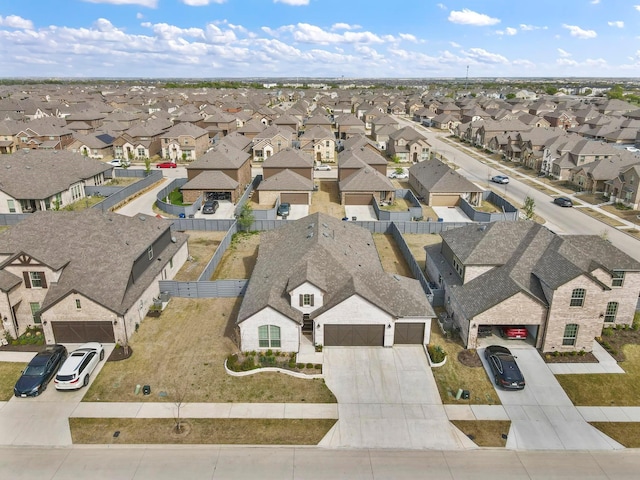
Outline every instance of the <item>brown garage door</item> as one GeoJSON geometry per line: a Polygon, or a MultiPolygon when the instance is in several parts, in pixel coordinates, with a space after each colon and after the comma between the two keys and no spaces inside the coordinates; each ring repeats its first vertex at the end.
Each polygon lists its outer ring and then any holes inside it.
{"type": "Polygon", "coordinates": [[[430,206],[455,206],[459,204],[460,199],[460,195],[441,195],[433,194],[430,198],[430,206]]]}
{"type": "Polygon", "coordinates": [[[359,194],[352,193],[348,194],[345,194],[345,205],[368,205],[372,203],[373,195],[369,193],[367,194],[359,194]]]}
{"type": "Polygon", "coordinates": [[[53,321],[52,326],[56,343],[83,343],[92,341],[96,341],[104,343],[115,343],[113,327],[110,321],[87,321],[83,322],[53,321]]]}
{"type": "Polygon", "coordinates": [[[424,339],[425,323],[403,323],[399,322],[395,324],[395,331],[394,344],[422,344],[424,339]]]}
{"type": "Polygon", "coordinates": [[[299,205],[309,205],[309,197],[307,193],[281,193],[280,198],[282,203],[287,203],[299,205]]]}
{"type": "Polygon", "coordinates": [[[324,346],[383,346],[384,342],[384,325],[324,325],[324,346]]]}

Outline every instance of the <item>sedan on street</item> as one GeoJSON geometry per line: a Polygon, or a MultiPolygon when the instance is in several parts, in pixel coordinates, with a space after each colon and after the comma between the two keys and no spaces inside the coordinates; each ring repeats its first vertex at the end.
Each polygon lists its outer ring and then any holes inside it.
{"type": "Polygon", "coordinates": [[[156,167],[159,168],[177,168],[177,164],[174,162],[168,161],[170,162],[162,162],[157,164],[156,167]]]}
{"type": "Polygon", "coordinates": [[[573,205],[572,200],[566,197],[558,197],[553,200],[554,204],[558,205],[562,207],[572,207],[573,205]]]}
{"type": "Polygon", "coordinates": [[[314,170],[319,171],[331,171],[331,166],[329,165],[324,164],[314,165],[314,170]]]}
{"type": "Polygon", "coordinates": [[[500,387],[507,390],[521,390],[525,388],[525,379],[509,349],[505,347],[497,345],[493,345],[486,348],[484,354],[493,374],[496,386],[500,387]]]}
{"type": "Polygon", "coordinates": [[[408,173],[403,171],[401,172],[397,172],[395,171],[390,174],[389,173],[389,178],[394,179],[405,179],[409,177],[408,173]]]}
{"type": "Polygon", "coordinates": [[[509,177],[508,177],[504,175],[496,175],[498,176],[493,176],[491,179],[492,182],[500,184],[508,184],[509,182],[509,177]]]}
{"type": "Polygon", "coordinates": [[[49,382],[51,380],[67,357],[67,351],[64,345],[49,345],[32,359],[14,386],[14,394],[18,397],[23,397],[38,396],[46,389],[49,382]]]}
{"type": "Polygon", "coordinates": [[[70,353],[68,357],[59,370],[54,380],[55,387],[59,390],[74,390],[82,387],[88,385],[91,374],[100,361],[104,359],[105,352],[101,343],[95,342],[90,342],[82,345],[77,349],[70,353]]]}

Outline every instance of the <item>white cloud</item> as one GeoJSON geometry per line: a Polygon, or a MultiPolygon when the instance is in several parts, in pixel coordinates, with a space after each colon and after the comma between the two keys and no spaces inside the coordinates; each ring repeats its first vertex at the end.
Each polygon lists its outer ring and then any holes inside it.
{"type": "Polygon", "coordinates": [[[418,43],[418,40],[414,35],[410,34],[401,33],[397,35],[403,40],[411,42],[418,43]]]}
{"type": "Polygon", "coordinates": [[[461,11],[451,11],[448,20],[453,23],[477,26],[488,26],[500,23],[500,19],[489,17],[488,15],[475,12],[468,9],[464,9],[461,11]]]}
{"type": "Polygon", "coordinates": [[[570,35],[581,39],[589,39],[597,37],[597,33],[593,30],[585,30],[580,27],[572,25],[563,24],[562,27],[570,31],[570,35]]]}
{"type": "Polygon", "coordinates": [[[139,19],[143,19],[144,17],[144,15],[140,12],[139,11],[136,15],[136,18],[139,19]]]}
{"type": "Polygon", "coordinates": [[[443,3],[439,3],[435,5],[437,6],[437,7],[443,10],[446,10],[447,9],[446,5],[442,4],[443,3]]]}
{"type": "Polygon", "coordinates": [[[227,1],[225,0],[181,0],[185,5],[192,6],[206,6],[212,3],[221,4],[225,3],[227,1]]]}
{"type": "Polygon", "coordinates": [[[539,26],[523,24],[520,24],[520,29],[523,31],[545,30],[547,30],[548,27],[544,26],[539,26]]]}
{"type": "Polygon", "coordinates": [[[156,8],[158,4],[158,0],[82,0],[89,3],[103,4],[102,3],[117,5],[139,5],[145,7],[152,8],[156,8]]]}
{"type": "Polygon", "coordinates": [[[508,27],[504,29],[506,30],[500,30],[496,31],[496,34],[500,35],[504,35],[511,36],[516,35],[518,31],[517,30],[516,28],[508,27]]]}
{"type": "Polygon", "coordinates": [[[640,5],[634,5],[634,8],[638,11],[640,11],[640,5]]]}
{"type": "Polygon", "coordinates": [[[308,5],[310,0],[274,0],[274,3],[281,3],[286,4],[292,6],[304,6],[308,5]]]}
{"type": "Polygon", "coordinates": [[[331,30],[354,30],[359,29],[362,27],[360,25],[354,24],[340,23],[336,23],[331,26],[331,30]]]}
{"type": "Polygon", "coordinates": [[[608,24],[609,26],[619,28],[624,28],[624,21],[609,21],[608,24]]]}
{"type": "Polygon", "coordinates": [[[33,24],[31,20],[28,20],[16,15],[10,15],[5,17],[0,16],[0,26],[3,26],[13,28],[22,29],[33,30],[33,24]]]}
{"type": "Polygon", "coordinates": [[[480,63],[503,64],[508,64],[509,62],[505,56],[498,54],[491,53],[481,48],[472,48],[464,52],[469,58],[475,60],[480,63]]]}
{"type": "Polygon", "coordinates": [[[594,5],[596,5],[600,3],[600,0],[592,0],[590,3],[594,5]]]}
{"type": "Polygon", "coordinates": [[[381,37],[370,32],[356,32],[346,31],[342,33],[337,33],[329,32],[317,26],[305,23],[300,23],[294,26],[280,27],[279,31],[291,29],[295,41],[305,43],[328,44],[353,43],[382,43],[395,40],[392,36],[387,36],[381,37]]]}
{"type": "Polygon", "coordinates": [[[560,48],[557,49],[557,50],[560,56],[564,58],[570,57],[571,55],[570,53],[560,48]]]}

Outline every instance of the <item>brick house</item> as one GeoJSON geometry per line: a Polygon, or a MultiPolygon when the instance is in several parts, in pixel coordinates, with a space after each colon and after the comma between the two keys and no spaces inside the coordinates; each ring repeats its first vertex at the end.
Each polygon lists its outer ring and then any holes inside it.
{"type": "Polygon", "coordinates": [[[162,158],[175,161],[182,159],[189,161],[195,160],[204,154],[210,145],[208,131],[190,123],[179,123],[171,128],[160,136],[162,147],[162,158]]]}
{"type": "Polygon", "coordinates": [[[446,309],[467,348],[478,348],[477,331],[482,326],[525,325],[536,348],[544,352],[561,351],[591,351],[595,337],[600,335],[603,327],[632,323],[640,290],[640,263],[627,255],[599,236],[593,235],[557,235],[537,223],[526,221],[513,222],[497,222],[486,225],[471,225],[442,232],[442,243],[426,247],[426,268],[429,278],[443,290],[446,309]]]}

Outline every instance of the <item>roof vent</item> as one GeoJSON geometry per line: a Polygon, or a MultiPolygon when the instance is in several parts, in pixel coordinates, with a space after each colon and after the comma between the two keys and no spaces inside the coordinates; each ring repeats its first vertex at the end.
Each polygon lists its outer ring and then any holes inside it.
{"type": "Polygon", "coordinates": [[[310,232],[307,236],[307,238],[312,238],[314,236],[313,232],[310,232]]]}
{"type": "Polygon", "coordinates": [[[329,235],[327,232],[323,232],[323,236],[328,238],[329,236],[329,235]]]}
{"type": "Polygon", "coordinates": [[[142,215],[141,214],[138,218],[142,221],[146,221],[146,217],[142,215]]]}
{"type": "Polygon", "coordinates": [[[312,223],[310,224],[309,224],[307,228],[309,229],[314,227],[315,225],[316,224],[312,223]]]}

